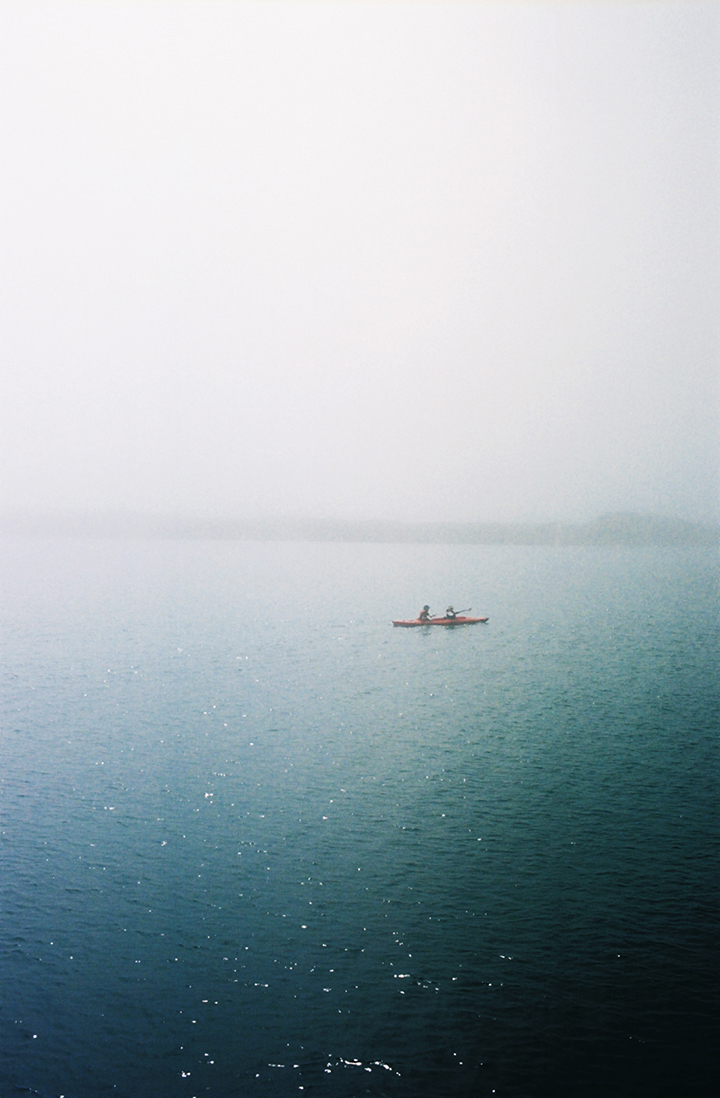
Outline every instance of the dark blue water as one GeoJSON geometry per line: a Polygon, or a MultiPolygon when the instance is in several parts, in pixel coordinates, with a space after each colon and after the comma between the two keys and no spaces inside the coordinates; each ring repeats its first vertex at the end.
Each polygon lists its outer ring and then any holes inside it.
{"type": "Polygon", "coordinates": [[[0,1025],[0,1093],[93,1098],[349,1096],[704,1096],[717,1095],[719,722],[717,554],[709,550],[654,549],[12,541],[3,547],[2,929],[0,1025]],[[440,610],[449,602],[491,615],[487,626],[394,631],[390,618],[412,616],[425,601],[440,610]]]}

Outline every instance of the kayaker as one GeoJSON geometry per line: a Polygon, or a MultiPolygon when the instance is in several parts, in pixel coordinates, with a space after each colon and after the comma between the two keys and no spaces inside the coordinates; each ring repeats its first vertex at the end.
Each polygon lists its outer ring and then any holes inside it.
{"type": "Polygon", "coordinates": [[[430,617],[430,608],[428,604],[426,604],[421,611],[418,616],[418,620],[423,621],[428,621],[430,617]]]}
{"type": "Polygon", "coordinates": [[[445,617],[448,619],[456,619],[457,615],[452,604],[446,608],[445,617]]]}

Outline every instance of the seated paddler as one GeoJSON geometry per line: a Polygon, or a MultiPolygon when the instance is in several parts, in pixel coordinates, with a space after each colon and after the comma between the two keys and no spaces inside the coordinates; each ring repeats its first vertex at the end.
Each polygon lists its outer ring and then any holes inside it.
{"type": "Polygon", "coordinates": [[[430,617],[430,608],[428,604],[426,604],[418,615],[418,621],[428,621],[430,617]]]}

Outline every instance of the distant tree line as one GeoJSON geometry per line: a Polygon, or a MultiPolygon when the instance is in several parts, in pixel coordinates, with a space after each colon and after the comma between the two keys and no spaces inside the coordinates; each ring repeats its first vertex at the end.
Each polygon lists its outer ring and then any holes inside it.
{"type": "Polygon", "coordinates": [[[606,514],[593,521],[579,524],[545,523],[441,523],[268,517],[251,519],[180,517],[124,512],[107,513],[74,511],[43,513],[15,510],[0,514],[0,536],[197,539],[212,540],[305,541],[397,543],[559,545],[720,545],[720,526],[659,516],[617,512],[606,514]]]}

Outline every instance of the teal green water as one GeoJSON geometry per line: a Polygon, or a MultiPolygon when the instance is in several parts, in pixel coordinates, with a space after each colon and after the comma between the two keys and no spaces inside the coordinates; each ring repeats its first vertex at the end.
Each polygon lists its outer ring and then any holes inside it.
{"type": "Polygon", "coordinates": [[[5,542],[3,549],[2,932],[0,1095],[27,1088],[43,1096],[148,1098],[312,1095],[443,1096],[715,1095],[717,1072],[719,638],[716,553],[708,550],[134,542],[5,542]],[[412,616],[424,604],[468,606],[491,617],[486,626],[394,631],[391,618],[412,616]]]}

